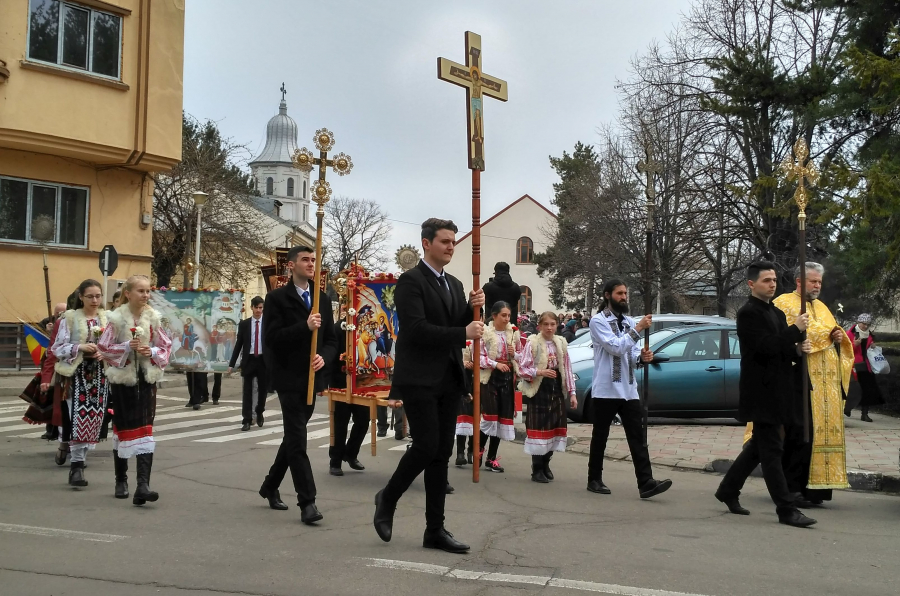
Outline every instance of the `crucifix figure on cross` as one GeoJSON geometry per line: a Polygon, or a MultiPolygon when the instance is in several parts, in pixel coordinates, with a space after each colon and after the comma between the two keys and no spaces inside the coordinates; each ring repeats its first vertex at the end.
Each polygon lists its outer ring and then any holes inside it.
{"type": "Polygon", "coordinates": [[[507,83],[500,79],[484,74],[481,64],[481,36],[472,32],[465,33],[466,52],[466,64],[462,65],[444,58],[438,58],[438,79],[466,88],[467,98],[469,169],[483,171],[485,167],[484,156],[484,133],[482,97],[487,96],[503,101],[508,101],[507,83]]]}
{"type": "Polygon", "coordinates": [[[285,100],[286,90],[284,82],[283,81],[280,90],[282,94],[282,101],[284,101],[285,100]]]}

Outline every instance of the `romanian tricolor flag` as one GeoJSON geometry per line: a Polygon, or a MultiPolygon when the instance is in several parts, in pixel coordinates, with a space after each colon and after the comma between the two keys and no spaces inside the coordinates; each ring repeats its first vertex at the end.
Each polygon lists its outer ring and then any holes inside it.
{"type": "Polygon", "coordinates": [[[29,352],[34,362],[35,366],[40,366],[42,357],[48,348],[50,342],[49,337],[36,327],[27,323],[23,323],[23,328],[26,345],[29,352]]]}

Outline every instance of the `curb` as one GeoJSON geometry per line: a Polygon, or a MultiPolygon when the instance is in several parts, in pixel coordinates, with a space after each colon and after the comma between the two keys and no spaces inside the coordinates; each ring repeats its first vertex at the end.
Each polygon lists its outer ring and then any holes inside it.
{"type": "MultiPolygon", "coordinates": [[[[871,492],[880,492],[894,494],[900,494],[900,475],[884,474],[880,472],[871,472],[863,470],[848,470],[848,481],[852,490],[871,492]]],[[[659,458],[651,460],[653,465],[667,468],[719,474],[725,474],[734,462],[730,459],[718,459],[702,464],[691,462],[671,460],[665,460],[659,458]]],[[[515,442],[524,443],[526,435],[524,425],[516,423],[515,430],[515,442]]],[[[630,456],[620,457],[605,456],[605,459],[612,461],[630,461],[630,456]]],[[[757,466],[750,476],[762,478],[761,466],[757,466]]],[[[579,442],[573,437],[568,437],[566,446],[571,447],[579,442]]],[[[577,451],[586,455],[586,451],[577,451]]]]}

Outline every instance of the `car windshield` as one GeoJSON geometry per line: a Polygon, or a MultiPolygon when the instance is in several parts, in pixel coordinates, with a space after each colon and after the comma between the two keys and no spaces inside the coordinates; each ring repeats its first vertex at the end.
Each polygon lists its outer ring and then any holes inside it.
{"type": "Polygon", "coordinates": [[[651,346],[655,346],[673,335],[679,331],[679,328],[675,327],[671,327],[651,333],[649,337],[649,342],[651,346]]]}
{"type": "Polygon", "coordinates": [[[567,345],[571,346],[585,346],[589,345],[591,341],[591,337],[589,332],[583,334],[578,336],[574,339],[567,345]]]}

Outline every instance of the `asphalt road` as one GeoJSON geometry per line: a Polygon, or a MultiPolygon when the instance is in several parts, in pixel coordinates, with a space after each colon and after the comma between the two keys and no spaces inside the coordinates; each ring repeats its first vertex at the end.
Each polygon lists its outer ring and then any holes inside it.
{"type": "MultiPolygon", "coordinates": [[[[402,453],[402,446],[391,438],[379,444],[379,455],[360,457],[368,469],[338,478],[327,475],[327,436],[311,442],[310,449],[324,520],[315,527],[302,525],[288,478],[281,491],[290,511],[271,511],[256,492],[278,447],[259,443],[277,440],[277,400],[270,398],[269,435],[240,434],[237,422],[216,423],[237,415],[238,383],[226,380],[222,403],[194,415],[158,420],[161,437],[204,431],[159,442],[151,486],[161,494],[159,502],[140,508],[114,498],[111,447],[106,442],[88,457],[88,487],[75,491],[66,485],[67,470],[52,463],[53,445],[22,435],[37,431],[22,424],[22,433],[1,431],[11,423],[0,421],[0,590],[2,596],[192,595],[244,594],[249,595],[348,594],[445,595],[542,593],[551,595],[584,594],[741,596],[761,593],[882,595],[897,593],[897,550],[900,543],[900,498],[842,491],[828,507],[810,513],[820,523],[807,531],[779,525],[762,480],[751,479],[742,502],[753,512],[749,517],[732,516],[712,497],[719,476],[659,469],[656,477],[672,477],[674,489],[649,501],[639,500],[630,464],[608,462],[604,479],[614,493],[604,497],[585,491],[586,457],[559,453],[552,459],[556,481],[549,485],[530,483],[529,464],[521,445],[504,443],[500,451],[506,474],[483,473],[480,484],[471,484],[471,467],[449,470],[456,493],[447,497],[447,528],[472,545],[471,554],[459,556],[422,548],[424,493],[419,480],[399,504],[392,543],[381,543],[371,526],[374,494],[384,485],[402,453]]],[[[161,415],[188,413],[176,399],[160,400],[161,415]]],[[[170,398],[184,397],[184,388],[160,391],[170,398]]],[[[0,410],[17,405],[11,398],[3,398],[0,410]]]]}

